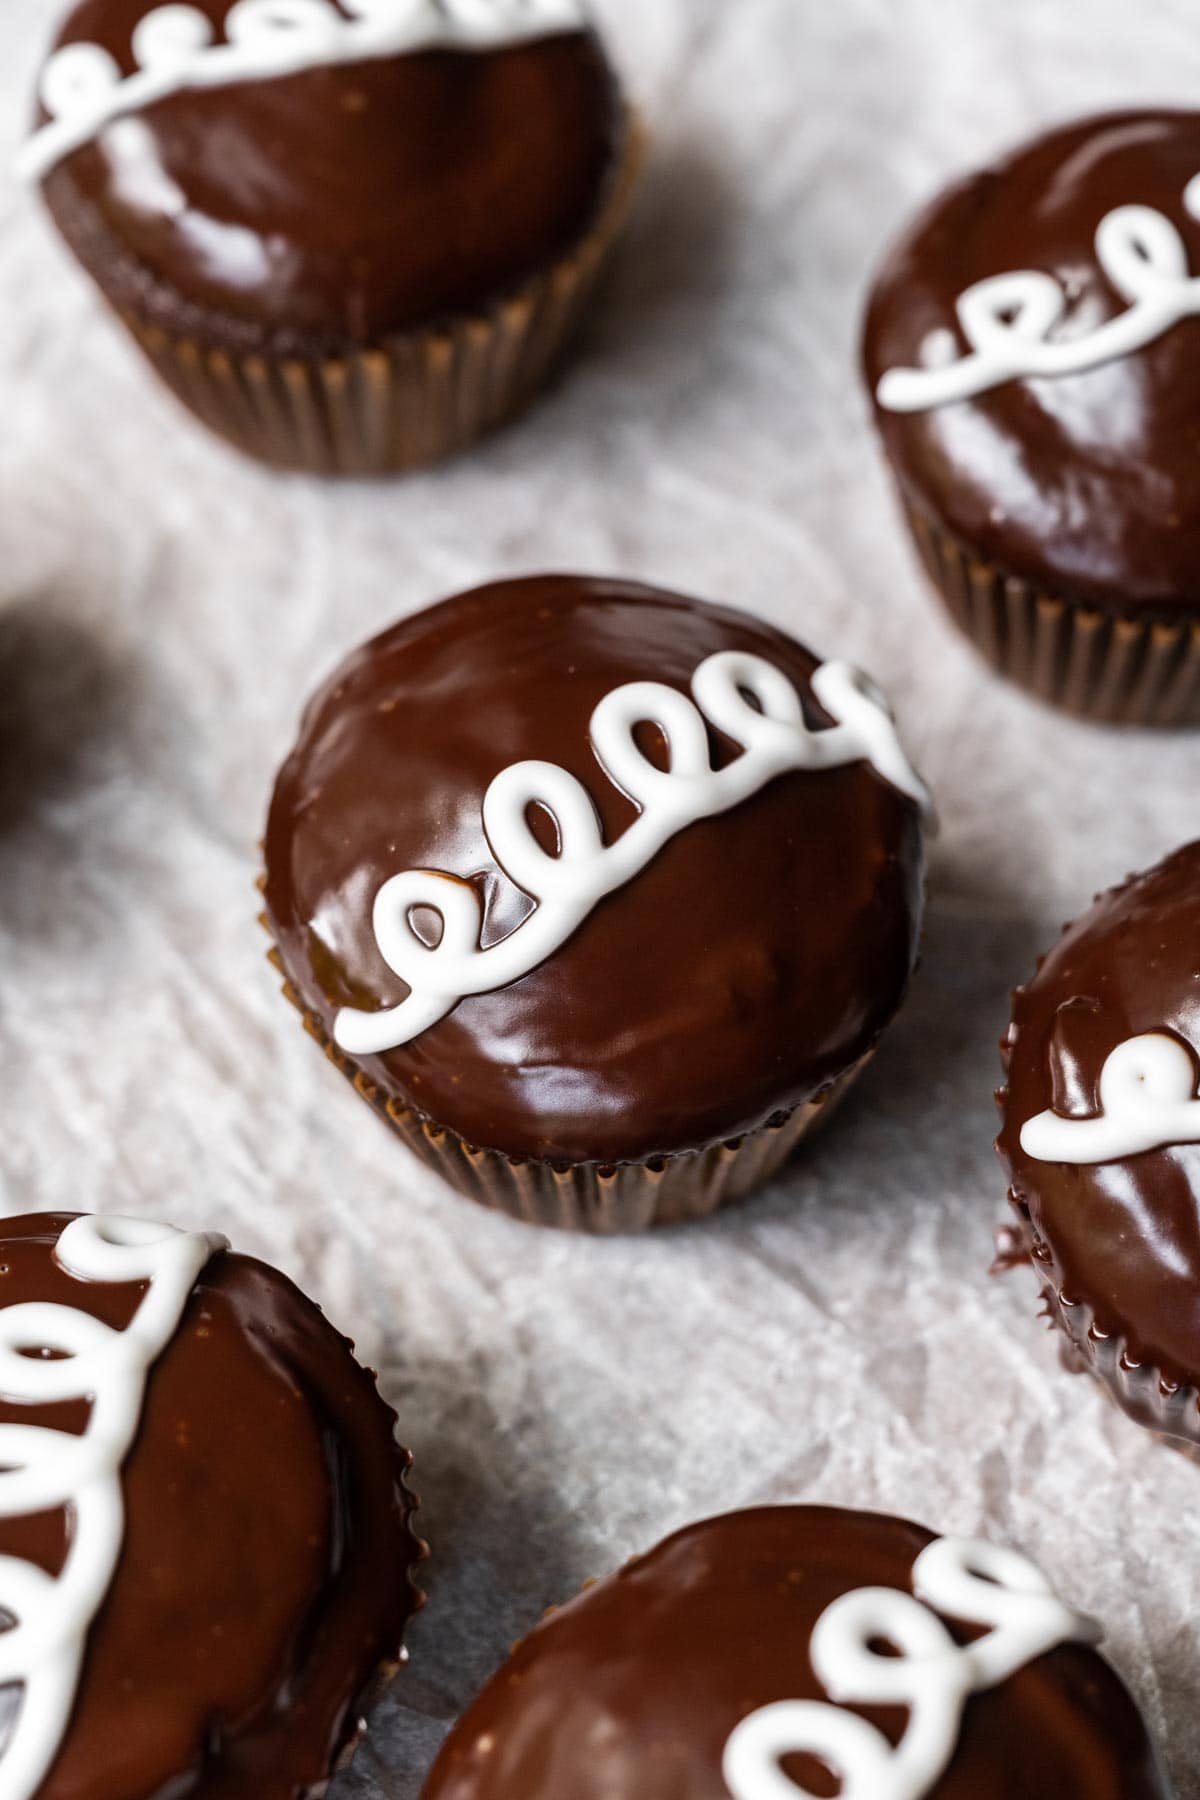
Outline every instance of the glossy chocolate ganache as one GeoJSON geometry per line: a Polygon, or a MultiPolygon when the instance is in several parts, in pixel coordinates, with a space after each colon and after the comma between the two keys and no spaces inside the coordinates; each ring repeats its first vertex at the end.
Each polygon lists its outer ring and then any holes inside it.
{"type": "MultiPolygon", "coordinates": [[[[485,307],[561,256],[586,234],[606,200],[626,128],[615,78],[597,38],[590,29],[554,29],[486,48],[430,48],[371,60],[315,63],[294,73],[175,91],[117,120],[48,171],[45,198],[69,243],[117,307],[172,333],[188,331],[230,350],[336,351],[485,307]]],[[[138,69],[134,35],[156,9],[153,0],[83,0],[68,15],[55,47],[96,45],[129,77],[138,69]]],[[[230,0],[192,0],[224,46],[230,0]]],[[[359,13],[386,13],[385,4],[342,9],[348,26],[359,13]]],[[[396,16],[419,9],[393,0],[396,16]]]]}
{"type": "Polygon", "coordinates": [[[404,1483],[409,1457],[394,1441],[394,1417],[344,1340],[282,1274],[209,1241],[131,1222],[42,1215],[6,1220],[0,1228],[0,1333],[8,1363],[0,1409],[0,1441],[15,1428],[41,1427],[50,1435],[15,1452],[47,1486],[38,1511],[23,1502],[25,1474],[0,1474],[0,1558],[0,1606],[17,1614],[21,1627],[0,1640],[8,1732],[0,1741],[0,1776],[14,1800],[303,1800],[316,1795],[356,1736],[361,1707],[400,1657],[402,1629],[419,1600],[410,1573],[422,1552],[410,1525],[413,1504],[404,1483]],[[107,1494],[70,1471],[70,1454],[99,1460],[107,1494]],[[60,1634],[66,1657],[48,1658],[41,1631],[60,1634]],[[149,1343],[146,1368],[137,1367],[137,1334],[149,1343]],[[122,1414],[133,1446],[121,1455],[122,1414]],[[28,1591],[39,1570],[54,1579],[28,1591]],[[104,1447],[115,1429],[116,1458],[104,1447]]]}
{"type": "Polygon", "coordinates": [[[1053,594],[1112,612],[1171,617],[1200,608],[1200,187],[1200,112],[1154,110],[1095,117],[1052,132],[941,194],[897,241],[878,275],[865,328],[865,370],[891,463],[909,500],[981,557],[1053,594]],[[995,373],[1009,357],[1017,372],[981,388],[967,375],[968,391],[953,399],[940,398],[947,368],[960,380],[968,357],[976,376],[995,373]],[[983,290],[982,318],[968,335],[959,311],[961,299],[984,282],[1016,276],[1021,285],[983,290]],[[1019,308],[1026,346],[1012,328],[1019,308]],[[917,386],[897,372],[921,371],[917,386]],[[1068,372],[1037,373],[1058,363],[1068,372]]]}
{"type": "Polygon", "coordinates": [[[838,1794],[837,1775],[863,1800],[1066,1800],[1167,1800],[1168,1789],[1138,1710],[1116,1675],[1090,1646],[1099,1631],[1058,1601],[1032,1564],[991,1547],[941,1540],[897,1518],[795,1506],[732,1514],[688,1528],[552,1615],[522,1642],[452,1731],[423,1790],[424,1800],[600,1800],[775,1800],[784,1790],[801,1800],[838,1794]],[[988,1668],[968,1664],[960,1647],[987,1639],[988,1668]],[[829,1681],[845,1686],[841,1705],[830,1704],[829,1681]]]}
{"type": "Polygon", "coordinates": [[[1007,1077],[998,1149],[1007,1168],[1023,1241],[1043,1282],[1052,1316],[1121,1405],[1144,1423],[1194,1444],[1200,1443],[1200,1056],[1200,844],[1191,844],[1097,900],[1045,957],[1033,981],[1017,992],[1004,1050],[1007,1077]]]}
{"type": "MultiPolygon", "coordinates": [[[[473,1144],[521,1158],[601,1163],[635,1161],[726,1141],[816,1096],[867,1055],[901,1002],[915,957],[922,899],[923,851],[920,806],[862,757],[836,767],[779,774],[720,815],[687,821],[539,960],[495,991],[466,993],[404,1043],[353,1057],[383,1092],[473,1144]]],[[[439,871],[470,887],[466,936],[489,954],[519,928],[543,929],[542,910],[502,866],[483,821],[485,795],[501,772],[530,759],[555,765],[586,789],[583,823],[616,847],[642,814],[603,766],[591,734],[595,709],[628,683],[664,683],[680,706],[702,662],[722,651],[763,657],[795,687],[812,728],[831,723],[812,695],[815,657],[775,629],[732,611],[628,583],[556,576],[499,583],[413,616],[355,653],[313,699],[275,789],[266,836],[266,913],[289,979],[331,1039],[348,1008],[356,1026],[404,1002],[409,989],[382,955],[375,910],[383,886],[408,871],[439,871]]],[[[728,770],[739,760],[735,744],[697,716],[698,757],[728,770]]],[[[557,825],[536,805],[525,814],[543,851],[555,855],[557,825]]],[[[659,769],[667,766],[662,731],[641,723],[635,740],[659,769]]],[[[681,784],[667,781],[666,808],[676,804],[681,784]]],[[[874,701],[871,718],[894,730],[874,701]]]]}

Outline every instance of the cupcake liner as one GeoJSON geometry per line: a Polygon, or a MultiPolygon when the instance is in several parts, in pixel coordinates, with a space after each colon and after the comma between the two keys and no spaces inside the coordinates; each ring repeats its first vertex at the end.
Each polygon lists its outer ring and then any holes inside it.
{"type": "Polygon", "coordinates": [[[528,1224],[600,1235],[621,1235],[705,1218],[768,1181],[803,1139],[828,1118],[873,1055],[871,1051],[811,1101],[776,1116],[752,1132],[712,1147],[623,1164],[562,1164],[515,1158],[494,1150],[477,1148],[386,1094],[331,1039],[288,978],[277,948],[273,946],[267,955],[283,979],[283,995],[299,1010],[304,1026],[338,1070],[423,1163],[462,1195],[528,1224]]]}
{"type": "MultiPolygon", "coordinates": [[[[368,1687],[355,1704],[354,1711],[357,1716],[355,1726],[336,1758],[330,1775],[323,1781],[306,1789],[302,1800],[324,1800],[335,1780],[350,1769],[369,1732],[369,1715],[385,1696],[407,1661],[407,1653],[398,1658],[381,1664],[368,1687]]],[[[424,1596],[420,1595],[420,1603],[424,1604],[424,1596]]]]}
{"type": "Polygon", "coordinates": [[[204,424],[250,456],[283,469],[327,476],[364,476],[406,472],[452,456],[523,410],[548,378],[575,330],[629,209],[644,150],[643,134],[633,118],[626,124],[623,156],[604,209],[584,239],[567,255],[486,312],[392,337],[372,347],[333,357],[280,357],[208,347],[195,336],[177,336],[125,310],[122,320],[163,381],[204,424]]]}
{"type": "Polygon", "coordinates": [[[1154,1364],[1136,1361],[1123,1334],[1104,1330],[1090,1304],[1069,1299],[1053,1287],[1044,1286],[1042,1294],[1046,1315],[1052,1325],[1065,1334],[1070,1355],[1068,1365],[1074,1372],[1091,1374],[1101,1385],[1110,1399],[1127,1415],[1154,1434],[1160,1441],[1200,1461],[1200,1394],[1194,1385],[1177,1382],[1154,1364]]]}
{"type": "Polygon", "coordinates": [[[1180,727],[1200,725],[1200,603],[1197,618],[1170,621],[1118,616],[1044,592],[1034,585],[976,557],[947,532],[911,496],[900,494],[920,558],[953,619],[995,671],[1049,703],[1088,720],[1127,726],[1180,727]]]}
{"type": "Polygon", "coordinates": [[[1071,1373],[1090,1375],[1120,1410],[1167,1445],[1200,1462],[1200,1393],[1195,1386],[1177,1381],[1154,1364],[1135,1357],[1124,1334],[1105,1325],[1090,1302],[1069,1297],[1049,1279],[1050,1253],[1037,1235],[1025,1204],[1012,1200],[1021,1221],[1017,1231],[1025,1252],[1019,1256],[1008,1241],[1009,1230],[1004,1228],[1006,1243],[999,1266],[1002,1272],[1025,1261],[1040,1275],[1043,1316],[1060,1335],[1061,1360],[1071,1373]]]}
{"type": "MultiPolygon", "coordinates": [[[[384,1697],[409,1659],[407,1648],[402,1648],[396,1657],[387,1659],[379,1665],[354,1705],[355,1724],[335,1757],[330,1775],[323,1781],[307,1789],[303,1800],[323,1800],[335,1779],[350,1768],[369,1730],[369,1715],[384,1697]]],[[[409,1585],[414,1599],[408,1625],[427,1605],[427,1596],[416,1580],[416,1573],[430,1557],[430,1546],[415,1528],[415,1521],[421,1509],[420,1499],[408,1484],[414,1458],[406,1448],[400,1446],[403,1456],[401,1486],[407,1509],[408,1528],[415,1548],[409,1571],[409,1585]]]]}

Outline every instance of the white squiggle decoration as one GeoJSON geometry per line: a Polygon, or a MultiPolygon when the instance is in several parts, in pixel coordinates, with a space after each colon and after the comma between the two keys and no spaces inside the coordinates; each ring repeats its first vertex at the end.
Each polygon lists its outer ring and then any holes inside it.
{"type": "Polygon", "coordinates": [[[471,883],[440,871],[411,870],[384,883],[373,904],[374,931],[382,957],[412,991],[397,1008],[373,1014],[344,1008],[335,1020],[335,1042],[350,1055],[375,1055],[399,1047],[440,1021],[465,997],[498,991],[523,977],[555,954],[603,898],[635,878],[674,835],[701,819],[725,813],[786,772],[825,770],[864,760],[933,819],[929,792],[905,756],[882,695],[863,675],[842,663],[826,663],[812,677],[813,693],[836,723],[830,730],[809,730],[796,689],[782,671],[758,656],[726,651],[702,661],[691,680],[695,704],[676,689],[652,682],[631,683],[607,694],[589,722],[592,747],[607,776],[639,807],[639,817],[613,844],[605,846],[593,799],[579,780],[555,764],[534,760],[510,766],[493,779],[483,801],[483,825],[494,858],[514,884],[537,902],[535,909],[511,934],[487,949],[480,948],[484,920],[480,899],[471,883]],[[670,770],[662,771],[641,752],[633,733],[643,721],[658,725],[670,745],[670,770]],[[554,816],[560,853],[551,856],[538,844],[525,816],[532,805],[554,816]],[[742,747],[742,755],[719,772],[711,767],[707,721],[742,747]],[[442,919],[442,936],[432,947],[413,928],[415,910],[431,909],[442,919]]]}
{"type": "Polygon", "coordinates": [[[18,157],[18,172],[36,181],[119,118],[139,112],[176,93],[288,76],[310,69],[380,59],[428,49],[488,49],[582,28],[588,22],[584,0],[343,0],[342,12],[329,0],[235,0],[224,22],[225,42],[218,42],[212,22],[197,6],[167,3],[147,13],[134,30],[132,46],[138,72],[125,78],[115,58],[99,44],[83,42],[66,45],[49,57],[39,93],[50,120],[29,139],[18,157]]]}
{"type": "Polygon", "coordinates": [[[841,1800],[923,1800],[953,1761],[966,1702],[972,1694],[996,1687],[1049,1650],[1068,1642],[1094,1644],[1102,1635],[1097,1624],[1063,1605],[1037,1567],[1018,1553],[980,1542],[941,1538],[923,1550],[913,1567],[913,1597],[889,1588],[867,1588],[842,1596],[823,1613],[814,1630],[809,1651],[814,1672],[834,1703],[786,1701],[763,1708],[743,1720],[727,1740],[721,1772],[734,1800],[817,1800],[810,1790],[782,1772],[783,1757],[808,1753],[839,1776],[841,1800]],[[908,1727],[897,1748],[860,1714],[842,1709],[855,1706],[899,1706],[909,1709],[908,1727]],[[987,1636],[960,1648],[938,1615],[992,1627],[987,1636]],[[871,1647],[878,1640],[893,1646],[899,1655],[880,1654],[871,1647]]]}
{"type": "Polygon", "coordinates": [[[1149,1033],[1124,1041],[1107,1058],[1099,1079],[1099,1115],[1073,1119],[1048,1110],[1026,1121],[1019,1138],[1024,1152],[1040,1161],[1083,1165],[1113,1161],[1169,1146],[1200,1142],[1200,1102],[1195,1061],[1184,1043],[1164,1033],[1149,1033]]]}
{"type": "MultiPolygon", "coordinates": [[[[1050,339],[1067,311],[1067,295],[1057,279],[1040,271],[1011,272],[980,282],[960,295],[956,311],[971,352],[960,359],[918,368],[894,368],[885,373],[877,386],[878,403],[889,411],[904,413],[928,410],[974,397],[1013,379],[1062,376],[1085,371],[1141,351],[1185,319],[1200,314],[1200,277],[1192,276],[1187,248],[1178,229],[1163,213],[1142,205],[1125,205],[1104,216],[1095,238],[1098,263],[1112,285],[1129,304],[1128,310],[1083,335],[1050,339]]],[[[1200,174],[1185,188],[1184,204],[1191,217],[1200,219],[1200,174]]],[[[925,343],[929,350],[941,333],[925,343]]]]}
{"type": "Polygon", "coordinates": [[[83,1282],[148,1282],[148,1289],[129,1327],[118,1332],[85,1311],[54,1303],[21,1303],[0,1310],[0,1392],[7,1401],[33,1405],[90,1399],[89,1425],[80,1437],[42,1426],[0,1423],[0,1518],[12,1518],[67,1507],[72,1515],[67,1558],[57,1578],[17,1557],[0,1556],[0,1608],[16,1622],[0,1635],[0,1684],[22,1684],[17,1722],[0,1756],[0,1800],[33,1800],[58,1751],[73,1705],[88,1630],[112,1582],[125,1532],[121,1468],[139,1427],[148,1371],[172,1339],[195,1280],[212,1256],[228,1246],[225,1239],[122,1218],[80,1217],[63,1229],[54,1256],[64,1271],[83,1282]],[[48,1360],[25,1351],[55,1352],[48,1360]]]}

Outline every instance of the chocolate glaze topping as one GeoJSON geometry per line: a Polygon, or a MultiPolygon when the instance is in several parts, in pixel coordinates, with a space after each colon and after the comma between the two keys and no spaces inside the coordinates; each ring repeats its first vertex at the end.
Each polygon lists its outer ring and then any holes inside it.
{"type": "MultiPolygon", "coordinates": [[[[126,1523],[121,1557],[107,1598],[93,1622],[69,1731],[37,1800],[299,1800],[318,1789],[356,1733],[359,1710],[380,1673],[399,1657],[402,1630],[418,1599],[409,1574],[419,1555],[404,1478],[409,1456],[394,1443],[394,1416],[344,1340],[284,1276],[253,1259],[221,1253],[203,1270],[174,1339],[151,1371],[139,1434],[123,1470],[126,1523]]],[[[52,1251],[69,1218],[39,1214],[0,1225],[0,1306],[47,1300],[87,1311],[116,1329],[126,1327],[145,1286],[80,1282],[57,1266],[52,1251]]],[[[67,1514],[0,1520],[0,1554],[20,1556],[55,1574],[63,1562],[67,1514]]],[[[0,1398],[0,1420],[81,1431],[87,1405],[17,1406],[0,1398]]]]}
{"type": "MultiPolygon", "coordinates": [[[[1020,1147],[1024,1122],[1048,1108],[1079,1118],[1099,1111],[1098,1081],[1104,1062],[1122,1042],[1145,1033],[1173,1033],[1200,1055],[1200,843],[1194,843],[1099,899],[1060,939],[1028,986],[1018,991],[1005,1048],[1008,1085],[1002,1096],[1003,1125],[998,1146],[1030,1247],[1053,1300],[1052,1313],[1069,1333],[1086,1335],[1092,1314],[1101,1337],[1119,1336],[1125,1365],[1148,1365],[1169,1383],[1200,1384],[1200,1144],[1173,1145],[1109,1163],[1079,1165],[1038,1161],[1020,1147]]],[[[1113,1395],[1135,1416],[1159,1424],[1128,1382],[1113,1380],[1113,1395]]],[[[1192,1409],[1191,1435],[1200,1442],[1200,1416],[1192,1409]]]]}
{"type": "MultiPolygon", "coordinates": [[[[944,526],[988,559],[1056,594],[1115,612],[1173,612],[1200,602],[1200,318],[1178,323],[1144,350],[1092,370],[1055,378],[1014,380],[977,398],[904,416],[876,406],[877,420],[900,484],[944,526]]],[[[1128,309],[1098,266],[1094,238],[1103,217],[1120,205],[1143,205],[1163,213],[1182,234],[1194,274],[1200,274],[1200,225],[1183,207],[1184,190],[1200,169],[1200,112],[1153,111],[1102,116],[1055,131],[946,191],[895,244],[877,280],[866,325],[864,359],[871,391],[890,367],[919,365],[921,346],[931,332],[949,330],[967,350],[956,316],[956,300],[973,283],[1008,272],[1034,270],[1054,275],[1067,287],[1068,311],[1055,336],[1077,335],[1128,309]]]]}
{"type": "MultiPolygon", "coordinates": [[[[866,1585],[911,1590],[911,1567],[931,1534],[897,1519],[830,1509],[794,1507],[736,1513],[686,1529],[547,1619],[518,1648],[468,1710],[446,1743],[424,1789],[424,1800],[601,1800],[630,1794],[649,1800],[729,1800],[720,1771],[725,1742],[742,1719],[763,1706],[786,1700],[828,1701],[808,1660],[811,1634],[821,1614],[837,1597],[866,1585]]],[[[1116,1675],[1093,1650],[1067,1644],[1030,1663],[1004,1684],[969,1699],[953,1764],[932,1791],[933,1800],[1050,1800],[1085,1794],[1092,1800],[1165,1800],[1167,1790],[1136,1707],[1116,1675]]],[[[838,1791],[826,1770],[806,1755],[784,1759],[783,1770],[818,1793],[838,1791]]],[[[894,1743],[902,1736],[907,1712],[895,1707],[860,1710],[894,1743]]]]}
{"type": "MultiPolygon", "coordinates": [[[[404,1047],[361,1064],[384,1091],[481,1148],[565,1162],[637,1160],[729,1139],[814,1096],[868,1052],[902,1000],[916,950],[924,868],[918,809],[864,763],[818,774],[783,775],[730,813],[689,826],[626,886],[605,898],[557,953],[513,986],[466,1001],[404,1047]]],[[[384,881],[411,868],[443,870],[475,882],[486,902],[485,944],[506,935],[532,906],[496,867],[481,825],[483,794],[502,768],[527,758],[553,761],[575,775],[593,793],[609,843],[634,820],[634,806],[603,773],[588,740],[589,717],[604,694],[633,680],[652,679],[687,691],[696,665],[716,650],[745,649],[775,661],[807,699],[814,658],[782,633],[737,613],[624,582],[557,576],[507,582],[457,598],[400,624],[353,655],[315,697],[277,783],[266,835],[266,911],[289,977],[329,1033],[343,1003],[368,1011],[399,1004],[407,990],[381,959],[372,928],[372,903],[384,881]]],[[[728,762],[734,747],[713,737],[713,756],[728,762]]],[[[828,722],[811,701],[811,723],[828,722]]]]}
{"type": "MultiPolygon", "coordinates": [[[[593,33],[570,33],[491,51],[434,51],[173,95],[118,126],[53,170],[44,191],[65,237],[116,304],[172,331],[195,330],[208,342],[235,349],[356,346],[454,313],[480,311],[582,238],[598,212],[614,169],[623,118],[614,76],[593,33]]],[[[58,42],[98,42],[132,73],[131,34],[154,0],[83,0],[69,16],[58,42]]],[[[230,0],[194,0],[219,28],[230,0]]]]}

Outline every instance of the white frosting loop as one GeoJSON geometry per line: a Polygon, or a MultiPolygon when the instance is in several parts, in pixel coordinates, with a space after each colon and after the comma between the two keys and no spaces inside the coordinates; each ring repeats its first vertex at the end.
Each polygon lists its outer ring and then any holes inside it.
{"type": "Polygon", "coordinates": [[[215,42],[210,20],[194,6],[171,3],[150,10],[136,26],[132,43],[138,70],[126,78],[109,52],[89,42],[65,46],[49,57],[39,90],[49,121],[28,139],[18,159],[18,172],[27,179],[42,179],[66,157],[95,139],[116,120],[141,112],[176,93],[285,77],[316,68],[385,59],[432,48],[483,50],[585,28],[589,19],[585,0],[347,0],[344,12],[328,0],[237,0],[226,17],[224,42],[215,42]]]}
{"type": "MultiPolygon", "coordinates": [[[[876,387],[879,404],[887,410],[901,413],[925,411],[977,396],[1013,379],[1062,376],[1087,371],[1144,349],[1187,318],[1200,314],[1200,278],[1192,276],[1187,247],[1178,229],[1164,214],[1143,205],[1124,205],[1104,216],[1096,232],[1095,245],[1100,269],[1129,306],[1126,311],[1082,334],[1052,337],[1068,310],[1065,290],[1053,276],[1037,271],[1009,272],[975,284],[960,296],[955,310],[970,352],[949,362],[930,356],[935,340],[926,341],[923,367],[889,369],[876,387]]],[[[1200,179],[1197,175],[1185,189],[1184,206],[1191,217],[1200,219],[1200,179]]]]}
{"type": "Polygon", "coordinates": [[[825,1610],[813,1631],[810,1650],[813,1671],[833,1702],[784,1701],[757,1710],[736,1726],[725,1747],[722,1771],[733,1800],[817,1800],[813,1793],[781,1770],[784,1757],[808,1753],[839,1778],[841,1800],[924,1800],[953,1761],[966,1702],[973,1693],[995,1687],[1051,1649],[1068,1642],[1095,1643],[1099,1627],[1060,1602],[1042,1573],[1022,1555],[980,1542],[940,1538],[921,1553],[913,1567],[913,1596],[888,1588],[867,1588],[844,1595],[825,1610]],[[910,1715],[904,1736],[897,1747],[849,1706],[906,1706],[910,1715]],[[937,1614],[990,1627],[989,1634],[961,1648],[937,1614]],[[875,1643],[889,1644],[894,1654],[880,1654],[875,1643]]]}
{"type": "Polygon", "coordinates": [[[300,52],[319,61],[331,51],[345,22],[327,0],[238,0],[226,17],[225,31],[229,44],[268,56],[282,54],[290,58],[300,52]]]}
{"type": "Polygon", "coordinates": [[[190,58],[210,45],[214,36],[213,27],[205,14],[195,7],[183,3],[162,6],[143,17],[133,31],[132,47],[135,58],[143,68],[157,72],[176,71],[185,66],[190,58]]]}
{"type": "Polygon", "coordinates": [[[20,1303],[0,1310],[0,1391],[8,1402],[33,1405],[80,1399],[92,1402],[88,1424],[81,1436],[17,1422],[0,1424],[0,1519],[66,1507],[72,1516],[67,1557],[57,1578],[15,1557],[0,1557],[0,1607],[15,1623],[0,1635],[0,1684],[21,1684],[23,1691],[15,1726],[0,1756],[0,1800],[33,1800],[57,1753],[73,1707],[87,1633],[112,1581],[125,1529],[120,1470],[138,1430],[148,1372],[174,1335],[197,1276],[226,1240],[129,1219],[84,1217],[70,1222],[58,1240],[54,1256],[65,1272],[83,1282],[146,1282],[148,1288],[129,1327],[118,1332],[86,1311],[55,1303],[20,1303]],[[53,1352],[49,1358],[21,1353],[30,1351],[53,1352]]]}
{"type": "Polygon", "coordinates": [[[106,107],[115,95],[122,79],[120,68],[115,59],[103,48],[89,43],[78,43],[63,48],[48,61],[41,75],[39,94],[43,107],[53,116],[76,117],[106,107]]]}
{"type": "Polygon", "coordinates": [[[1023,1151],[1040,1161],[1082,1165],[1115,1161],[1164,1147],[1200,1142],[1200,1099],[1197,1095],[1197,1068],[1191,1051],[1180,1040],[1165,1033],[1149,1033],[1124,1041],[1107,1058],[1099,1080],[1100,1114],[1090,1117],[1067,1117],[1049,1109],[1026,1121],[1019,1136],[1023,1151]]]}
{"type": "Polygon", "coordinates": [[[531,761],[509,766],[493,780],[483,800],[482,823],[496,864],[536,903],[534,911],[500,943],[482,949],[483,907],[474,886],[441,871],[408,871],[384,883],[374,902],[373,923],[380,954],[411,992],[399,1006],[375,1014],[344,1008],[335,1020],[334,1039],[350,1056],[377,1055],[405,1044],[450,1013],[462,999],[510,986],[546,961],[566,942],[603,898],[637,877],[669,840],[691,824],[735,808],[778,776],[793,771],[816,772],[865,760],[933,820],[931,797],[900,746],[894,722],[878,689],[846,664],[826,663],[813,675],[813,691],[835,726],[810,731],[795,687],[777,667],[755,655],[723,651],[701,662],[692,679],[693,699],[663,684],[637,681],[612,691],[595,707],[589,735],[600,766],[640,810],[637,819],[613,844],[605,845],[592,796],[572,774],[552,763],[531,761]],[[657,724],[669,747],[669,768],[661,769],[641,751],[634,732],[641,723],[657,724]],[[551,856],[539,844],[526,816],[532,806],[551,816],[557,828],[559,854],[551,856]],[[741,755],[721,770],[711,767],[709,723],[741,746],[741,755]],[[424,909],[440,916],[443,930],[435,946],[418,932],[413,915],[424,909]]]}

